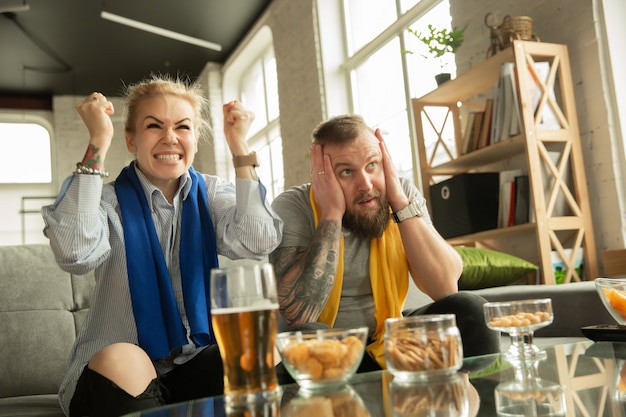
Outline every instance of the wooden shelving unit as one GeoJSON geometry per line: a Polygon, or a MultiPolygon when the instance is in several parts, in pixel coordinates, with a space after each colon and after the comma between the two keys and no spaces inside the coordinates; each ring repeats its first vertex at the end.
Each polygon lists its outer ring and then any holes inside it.
{"type": "Polygon", "coordinates": [[[511,47],[488,59],[424,96],[413,100],[413,105],[424,194],[430,204],[430,187],[435,184],[438,177],[485,171],[511,160],[520,160],[529,177],[532,223],[485,231],[449,239],[452,244],[474,244],[500,249],[516,239],[526,239],[534,247],[535,259],[528,259],[539,263],[544,284],[556,284],[552,263],[552,251],[558,253],[565,265],[565,283],[598,277],[597,257],[589,204],[567,47],[563,45],[536,42],[514,41],[511,47]],[[500,75],[500,65],[507,62],[514,62],[523,133],[461,156],[462,143],[463,107],[475,108],[492,94],[500,75]],[[531,68],[537,62],[549,62],[550,69],[546,83],[539,83],[542,91],[534,112],[531,103],[529,79],[531,68]],[[551,108],[561,127],[556,129],[542,129],[539,116],[547,105],[551,108]],[[582,278],[573,267],[581,249],[584,255],[584,273],[582,278]],[[560,208],[566,207],[565,212],[556,212],[557,201],[561,201],[560,208]],[[454,140],[445,140],[449,131],[453,132],[454,140]],[[446,117],[434,116],[443,112],[446,117]]]}

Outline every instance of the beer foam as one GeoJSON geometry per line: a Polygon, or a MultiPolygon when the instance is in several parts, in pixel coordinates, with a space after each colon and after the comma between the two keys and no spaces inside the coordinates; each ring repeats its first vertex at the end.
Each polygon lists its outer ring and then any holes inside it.
{"type": "Polygon", "coordinates": [[[221,314],[229,314],[247,312],[269,310],[276,310],[280,307],[278,303],[272,303],[268,300],[263,300],[267,302],[261,303],[255,303],[250,306],[243,306],[224,308],[213,308],[210,313],[214,315],[221,314]]]}

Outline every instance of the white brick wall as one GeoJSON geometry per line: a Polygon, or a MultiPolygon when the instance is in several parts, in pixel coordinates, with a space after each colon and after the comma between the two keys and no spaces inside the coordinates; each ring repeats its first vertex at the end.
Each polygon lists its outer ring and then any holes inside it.
{"type": "Polygon", "coordinates": [[[316,29],[314,24],[312,0],[275,0],[271,6],[271,17],[268,23],[273,33],[274,49],[277,62],[278,86],[280,101],[280,117],[284,160],[285,188],[310,181],[308,155],[312,130],[323,118],[323,100],[320,93],[322,82],[319,77],[317,53],[316,29]]]}
{"type": "Polygon", "coordinates": [[[221,65],[214,63],[208,63],[198,78],[198,82],[202,85],[207,93],[210,103],[210,114],[212,129],[212,134],[206,138],[202,138],[199,144],[199,150],[195,157],[193,166],[197,170],[204,173],[215,173],[226,178],[225,170],[223,160],[216,160],[217,155],[226,155],[229,153],[222,135],[223,128],[222,103],[223,102],[221,65]]]}

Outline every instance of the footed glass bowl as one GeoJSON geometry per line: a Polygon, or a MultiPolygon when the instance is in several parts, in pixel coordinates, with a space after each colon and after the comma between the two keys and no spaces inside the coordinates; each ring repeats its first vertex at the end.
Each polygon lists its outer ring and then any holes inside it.
{"type": "Polygon", "coordinates": [[[551,299],[546,298],[542,299],[535,299],[499,302],[488,302],[483,305],[486,324],[491,329],[506,333],[511,337],[511,344],[506,353],[506,358],[512,362],[534,361],[542,358],[544,354],[533,342],[533,335],[536,330],[552,323],[553,317],[551,299]]]}

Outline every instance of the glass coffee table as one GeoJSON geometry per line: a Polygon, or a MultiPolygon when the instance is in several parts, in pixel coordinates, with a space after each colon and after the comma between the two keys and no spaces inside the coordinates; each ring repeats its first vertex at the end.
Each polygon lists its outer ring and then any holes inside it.
{"type": "MultiPolygon", "coordinates": [[[[245,410],[227,410],[222,397],[212,397],[131,414],[125,416],[158,417],[190,416],[199,417],[324,417],[329,416],[372,417],[449,415],[492,416],[524,416],[536,413],[527,409],[529,403],[540,403],[553,398],[554,391],[546,395],[532,383],[521,385],[535,388],[510,390],[504,388],[511,381],[528,378],[527,372],[520,378],[520,371],[499,354],[464,359],[462,372],[457,375],[424,383],[398,383],[386,370],[355,375],[345,388],[326,393],[308,394],[302,393],[295,384],[282,386],[282,397],[273,402],[255,405],[245,410]],[[499,403],[513,408],[508,412],[499,414],[496,408],[496,391],[499,396],[499,403]],[[439,413],[428,414],[425,410],[439,409],[439,413]]],[[[531,382],[538,380],[557,389],[563,412],[536,415],[626,417],[626,343],[608,342],[585,341],[544,347],[546,355],[531,366],[531,382]]]]}

